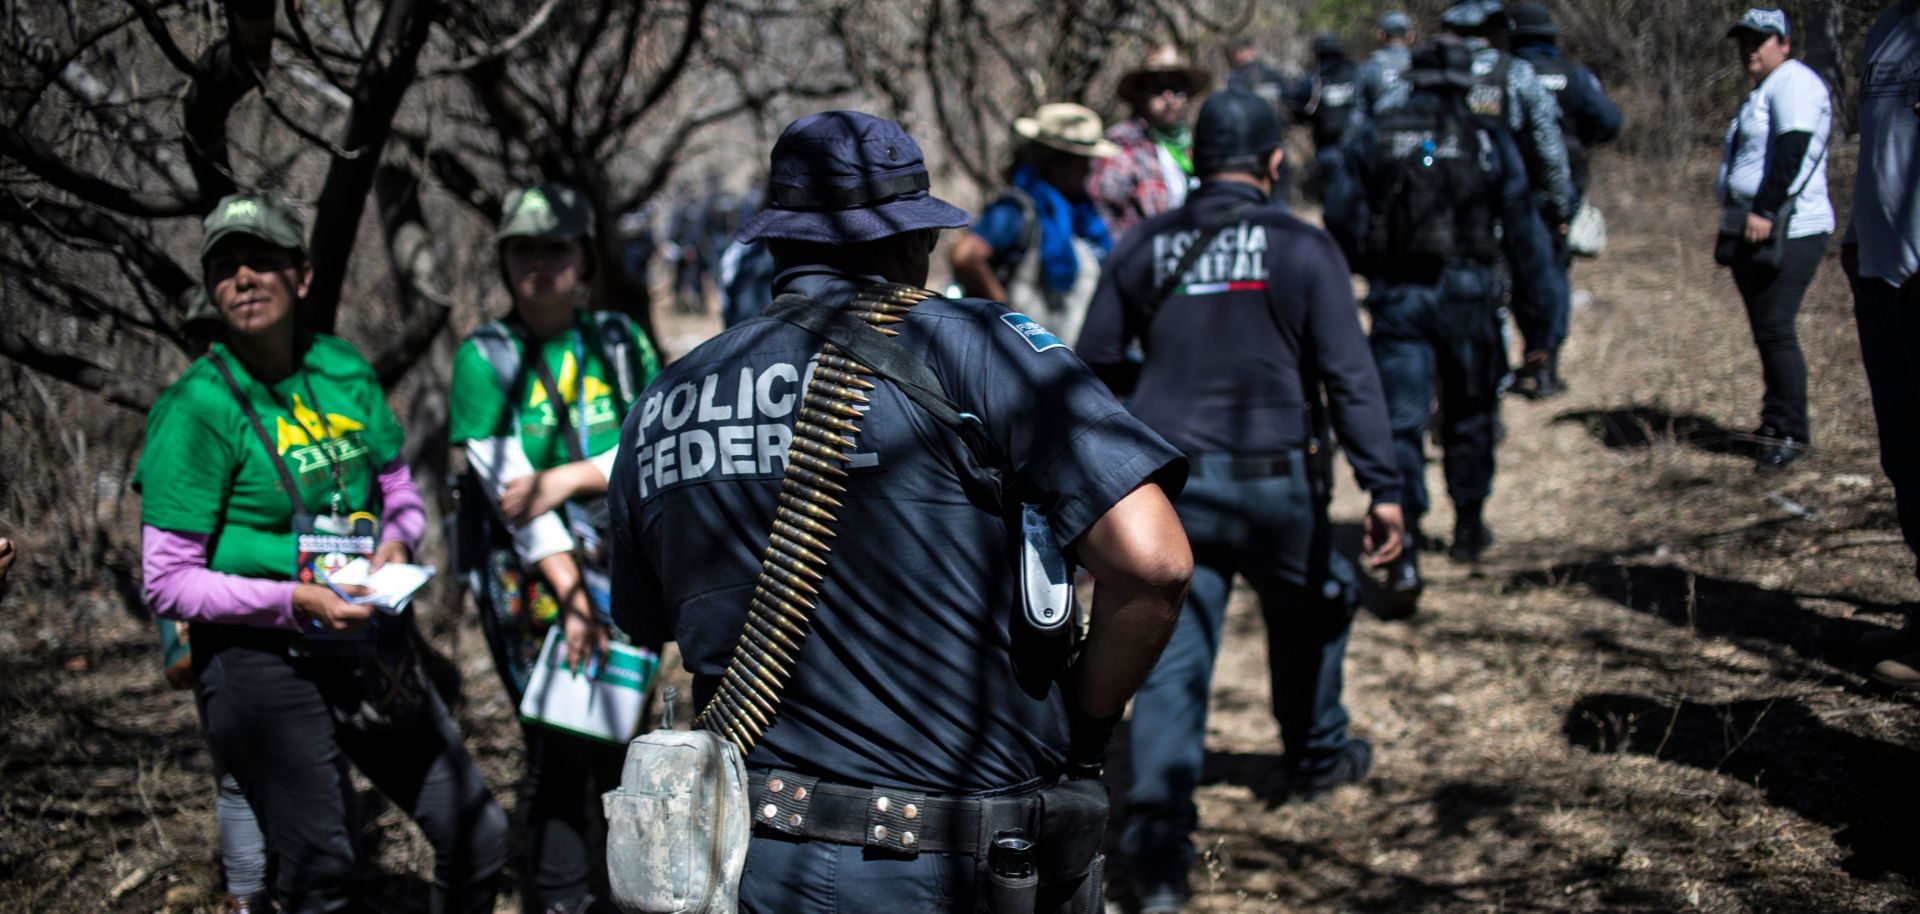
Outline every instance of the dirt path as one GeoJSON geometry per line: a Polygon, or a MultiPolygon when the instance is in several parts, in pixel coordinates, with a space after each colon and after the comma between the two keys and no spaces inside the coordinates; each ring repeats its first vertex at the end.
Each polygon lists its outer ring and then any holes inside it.
{"type": "MultiPolygon", "coordinates": [[[[1500,541],[1482,566],[1465,568],[1425,555],[1432,582],[1420,616],[1409,623],[1359,619],[1348,662],[1348,699],[1358,733],[1376,744],[1375,777],[1307,805],[1272,805],[1277,733],[1270,718],[1259,615],[1241,592],[1215,686],[1200,844],[1209,851],[1195,883],[1198,911],[1917,911],[1920,844],[1905,828],[1920,814],[1920,724],[1912,699],[1870,689],[1850,654],[1859,632],[1896,623],[1895,605],[1917,593],[1890,517],[1891,491],[1878,470],[1849,301],[1834,257],[1823,268],[1800,324],[1809,359],[1819,453],[1783,477],[1757,477],[1727,432],[1755,425],[1760,373],[1736,294],[1707,256],[1711,213],[1655,195],[1613,205],[1613,246],[1604,259],[1576,266],[1575,287],[1590,290],[1566,357],[1574,392],[1545,405],[1510,398],[1490,521],[1500,541]]],[[[1357,519],[1362,496],[1345,486],[1335,516],[1357,519]]],[[[1437,504],[1426,529],[1443,536],[1452,528],[1449,508],[1437,504]]],[[[1444,491],[1437,465],[1428,484],[1444,491]]]]}
{"type": "MultiPolygon", "coordinates": [[[[1896,623],[1896,605],[1920,598],[1892,527],[1890,490],[1877,469],[1848,301],[1834,260],[1824,266],[1800,324],[1811,367],[1818,453],[1785,477],[1756,478],[1726,433],[1752,426],[1760,375],[1735,294],[1705,255],[1711,215],[1685,200],[1698,182],[1608,198],[1614,243],[1606,258],[1575,270],[1592,303],[1577,312],[1567,362],[1574,393],[1546,405],[1511,400],[1491,519],[1500,541],[1485,564],[1469,570],[1428,555],[1431,586],[1422,614],[1411,622],[1358,621],[1347,673],[1355,730],[1377,745],[1375,777],[1306,805],[1272,805],[1277,748],[1256,614],[1238,602],[1215,687],[1194,910],[1210,912],[1762,911],[1920,911],[1920,845],[1902,827],[1920,819],[1920,719],[1913,700],[1867,688],[1848,647],[1860,631],[1896,623]]],[[[150,628],[90,590],[61,606],[8,607],[0,632],[0,911],[210,911],[217,890],[211,784],[189,699],[161,684],[150,628]]],[[[507,804],[518,768],[518,736],[470,619],[445,625],[468,700],[460,714],[470,746],[507,804]]],[[[377,807],[368,830],[382,910],[421,911],[428,850],[397,811],[377,807]]],[[[667,316],[660,336],[676,355],[707,332],[708,322],[667,316]]],[[[1362,506],[1348,483],[1334,512],[1351,522],[1362,506]]],[[[1442,498],[1427,527],[1443,535],[1451,522],[1442,498]]]]}

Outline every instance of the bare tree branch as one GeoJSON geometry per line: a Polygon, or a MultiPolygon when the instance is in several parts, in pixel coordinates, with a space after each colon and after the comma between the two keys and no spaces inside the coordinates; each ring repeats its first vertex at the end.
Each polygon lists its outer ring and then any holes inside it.
{"type": "Polygon", "coordinates": [[[546,0],[522,28],[501,42],[470,55],[440,66],[423,69],[420,74],[423,79],[459,75],[478,66],[507,58],[546,27],[559,4],[559,0],[546,0]]]}
{"type": "Polygon", "coordinates": [[[182,73],[189,76],[195,75],[198,71],[196,63],[184,52],[174,40],[164,21],[155,8],[144,0],[125,0],[133,9],[144,27],[164,56],[182,73]]]}
{"type": "Polygon", "coordinates": [[[148,282],[170,298],[177,299],[198,285],[198,280],[160,249],[152,240],[137,233],[130,227],[98,211],[45,200],[35,201],[29,205],[10,195],[0,195],[0,220],[50,233],[58,237],[83,239],[114,251],[138,269],[148,282]]]}
{"type": "MultiPolygon", "coordinates": [[[[89,391],[100,393],[109,403],[143,412],[151,408],[160,393],[160,387],[152,382],[122,375],[77,355],[48,349],[9,326],[0,326],[0,354],[33,370],[89,391]]],[[[35,296],[44,295],[35,289],[35,296]]]]}
{"type": "Polygon", "coordinates": [[[400,100],[414,80],[418,55],[425,44],[438,6],[434,0],[394,0],[384,11],[355,86],[356,91],[343,147],[364,153],[350,159],[336,158],[326,173],[310,246],[316,274],[308,297],[313,328],[324,332],[332,330],[360,218],[400,100]]]}
{"type": "Polygon", "coordinates": [[[199,199],[143,193],[82,172],[67,159],[38,138],[10,127],[0,127],[0,153],[26,167],[47,182],[92,204],[128,215],[154,218],[196,215],[201,209],[199,199]]]}

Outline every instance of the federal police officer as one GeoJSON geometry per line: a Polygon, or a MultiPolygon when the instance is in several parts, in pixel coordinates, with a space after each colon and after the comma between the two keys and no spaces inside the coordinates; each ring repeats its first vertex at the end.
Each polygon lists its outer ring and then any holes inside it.
{"type": "Polygon", "coordinates": [[[1257,95],[1229,90],[1207,100],[1196,126],[1195,157],[1202,183],[1180,210],[1147,221],[1115,247],[1080,341],[1080,355],[1120,392],[1131,393],[1134,413],[1191,457],[1194,474],[1177,506],[1197,559],[1192,588],[1173,640],[1136,698],[1130,732],[1132,782],[1127,791],[1124,845],[1140,887],[1143,913],[1178,911],[1184,900],[1196,817],[1192,793],[1201,771],[1209,684],[1233,577],[1243,574],[1259,596],[1267,627],[1273,696],[1292,790],[1301,797],[1365,777],[1372,748],[1347,734],[1348,716],[1340,701],[1344,652],[1358,593],[1354,569],[1330,544],[1327,500],[1330,446],[1320,417],[1327,408],[1360,482],[1374,497],[1366,522],[1367,556],[1375,566],[1391,561],[1402,547],[1401,478],[1394,465],[1386,405],[1358,317],[1344,260],[1332,238],[1268,203],[1282,142],[1278,119],[1257,95]],[[1147,354],[1143,366],[1129,363],[1126,350],[1137,340],[1147,354]]]}
{"type": "MultiPolygon", "coordinates": [[[[1458,561],[1475,561],[1492,541],[1481,514],[1493,480],[1498,383],[1506,368],[1499,327],[1496,264],[1504,252],[1518,293],[1546,296],[1565,293],[1546,234],[1529,197],[1525,168],[1512,140],[1498,121],[1473,114],[1465,98],[1474,83],[1470,49],[1453,37],[1425,41],[1414,53],[1409,104],[1358,128],[1344,149],[1341,178],[1328,200],[1326,219],[1356,241],[1351,256],[1356,270],[1369,278],[1372,348],[1387,394],[1398,465],[1406,487],[1407,528],[1415,535],[1429,502],[1425,485],[1423,439],[1432,414],[1434,378],[1438,379],[1445,475],[1457,518],[1450,555],[1458,561]]],[[[1408,548],[1388,575],[1395,610],[1412,613],[1422,587],[1413,548],[1408,548]]]]}
{"type": "MultiPolygon", "coordinates": [[[[1622,114],[1605,92],[1596,76],[1586,67],[1567,58],[1556,45],[1560,31],[1546,6],[1538,3],[1520,3],[1511,8],[1509,36],[1513,56],[1534,66],[1541,85],[1553,94],[1561,112],[1560,124],[1575,198],[1566,218],[1571,219],[1587,196],[1590,180],[1589,147],[1612,141],[1620,133],[1622,114]]],[[[1530,354],[1516,381],[1515,391],[1536,399],[1549,399],[1565,391],[1558,369],[1558,346],[1530,354]]],[[[1556,261],[1563,274],[1571,268],[1572,256],[1563,233],[1553,232],[1556,261]]],[[[1551,323],[1560,329],[1559,342],[1564,343],[1570,315],[1556,312],[1551,323]]],[[[1543,209],[1543,219],[1551,219],[1552,214],[1543,209]]]]}
{"type": "Polygon", "coordinates": [[[1404,76],[1410,64],[1410,49],[1413,39],[1413,29],[1410,17],[1404,11],[1392,10],[1381,15],[1378,25],[1378,36],[1381,44],[1361,67],[1358,78],[1360,100],[1355,116],[1370,117],[1384,110],[1404,104],[1408,91],[1404,76]]]}
{"type": "MultiPolygon", "coordinates": [[[[1460,0],[1441,15],[1446,32],[1462,37],[1472,49],[1474,83],[1467,97],[1473,112],[1506,123],[1520,149],[1537,205],[1550,233],[1563,233],[1574,213],[1578,196],[1572,181],[1558,103],[1540,80],[1532,64],[1502,49],[1510,19],[1499,0],[1460,0]]],[[[1569,305],[1564,294],[1557,299],[1542,300],[1517,290],[1513,298],[1514,317],[1524,339],[1528,357],[1521,374],[1531,377],[1544,363],[1547,353],[1556,352],[1566,335],[1569,305]]]]}
{"type": "Polygon", "coordinates": [[[678,641],[700,706],[712,700],[739,644],[774,644],[758,626],[764,607],[801,615],[801,641],[778,635],[785,678],[771,723],[747,755],[755,829],[741,889],[745,912],[972,910],[978,855],[997,822],[1037,843],[1041,910],[1097,910],[1105,795],[1095,778],[1113,725],[1170,634],[1192,562],[1170,502],[1186,475],[1182,456],[1122,408],[1066,346],[1029,317],[987,300],[930,298],[923,286],[938,230],[967,226],[967,213],[928,194],[929,176],[917,143],[892,121],[837,110],[793,122],[772,148],[769,206],[741,227],[739,240],[766,239],[779,267],[774,308],[700,346],[662,373],[627,420],[612,483],[615,617],[643,642],[678,641]],[[1015,551],[1020,502],[1036,507],[1053,539],[1097,577],[1090,629],[1075,666],[1060,670],[1060,651],[1017,627],[1015,551]],[[787,319],[798,312],[856,318],[901,332],[890,341],[864,324],[853,329],[894,345],[971,418],[965,438],[894,381],[787,319]],[[1049,895],[1078,891],[1077,909],[1049,895]]]}

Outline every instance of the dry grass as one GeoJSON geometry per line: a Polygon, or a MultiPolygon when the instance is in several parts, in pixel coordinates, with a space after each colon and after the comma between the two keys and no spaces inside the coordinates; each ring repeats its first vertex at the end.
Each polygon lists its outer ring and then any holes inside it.
{"type": "MultiPolygon", "coordinates": [[[[1800,327],[1810,360],[1818,453],[1785,477],[1756,478],[1722,433],[1751,426],[1759,397],[1759,370],[1731,282],[1711,265],[1703,164],[1679,172],[1610,179],[1603,194],[1615,233],[1608,257],[1575,268],[1593,303],[1576,314],[1567,363],[1575,392],[1551,404],[1512,402],[1491,520],[1501,540],[1485,565],[1468,571],[1433,556],[1426,610],[1410,624],[1359,620],[1348,667],[1348,695],[1356,729],[1379,749],[1375,778],[1307,805],[1271,805],[1276,746],[1259,637],[1229,637],[1215,686],[1195,910],[1209,912],[1912,911],[1920,860],[1901,828],[1920,812],[1912,775],[1920,763],[1915,702],[1868,688],[1847,648],[1858,632],[1895,622],[1894,606],[1920,597],[1892,531],[1890,490],[1877,469],[1845,284],[1830,261],[1810,295],[1800,327]],[[1770,491],[1814,510],[1811,519],[1781,510],[1770,491]]],[[[0,911],[210,911],[217,890],[211,780],[188,698],[161,685],[150,629],[90,593],[58,605],[46,599],[0,613],[0,911]]],[[[480,764],[510,805],[519,738],[470,620],[458,619],[444,645],[464,675],[463,725],[480,764]]],[[[427,849],[397,811],[379,807],[367,833],[374,846],[374,889],[384,911],[421,910],[427,849]]],[[[662,342],[677,355],[711,330],[712,321],[662,314],[662,342]]],[[[1235,634],[1252,634],[1260,623],[1243,596],[1230,619],[1235,634]]],[[[1357,517],[1360,499],[1348,485],[1335,515],[1357,517]]],[[[1444,504],[1428,520],[1435,533],[1451,524],[1444,504]]]]}

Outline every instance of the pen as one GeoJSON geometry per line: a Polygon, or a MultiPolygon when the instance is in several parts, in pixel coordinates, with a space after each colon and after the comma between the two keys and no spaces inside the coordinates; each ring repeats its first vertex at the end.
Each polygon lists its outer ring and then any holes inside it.
{"type": "MultiPolygon", "coordinates": [[[[320,582],[345,602],[352,603],[353,599],[339,589],[320,568],[315,560],[310,560],[308,567],[320,582]]],[[[311,619],[310,626],[317,629],[324,627],[319,619],[311,619]]]]}

